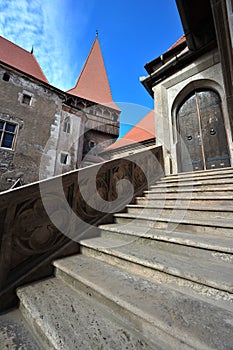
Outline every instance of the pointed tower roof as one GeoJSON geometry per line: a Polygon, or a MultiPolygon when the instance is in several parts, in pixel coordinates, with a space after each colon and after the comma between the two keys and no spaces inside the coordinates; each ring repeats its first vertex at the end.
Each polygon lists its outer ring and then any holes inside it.
{"type": "Polygon", "coordinates": [[[75,87],[67,91],[69,93],[100,104],[106,105],[112,108],[119,110],[117,106],[113,101],[109,83],[107,74],[101,50],[99,41],[97,35],[92,46],[90,52],[75,86],[75,87]]]}

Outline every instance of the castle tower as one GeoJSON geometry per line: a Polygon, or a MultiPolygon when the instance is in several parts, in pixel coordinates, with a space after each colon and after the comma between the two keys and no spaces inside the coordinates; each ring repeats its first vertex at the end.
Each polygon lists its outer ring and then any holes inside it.
{"type": "Polygon", "coordinates": [[[74,88],[67,91],[70,96],[71,102],[76,104],[78,103],[85,113],[87,118],[87,121],[85,125],[85,131],[83,149],[83,156],[85,156],[85,166],[99,161],[97,156],[106,146],[112,144],[119,134],[119,120],[120,110],[113,100],[106,70],[100,45],[99,40],[97,35],[92,46],[89,54],[74,88]]]}

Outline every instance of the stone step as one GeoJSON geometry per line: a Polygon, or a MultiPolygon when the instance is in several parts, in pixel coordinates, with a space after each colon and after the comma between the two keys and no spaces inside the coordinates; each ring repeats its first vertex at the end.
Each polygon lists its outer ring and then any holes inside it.
{"type": "MultiPolygon", "coordinates": [[[[80,249],[83,254],[55,261],[55,277],[34,284],[19,288],[17,292],[20,299],[20,311],[32,329],[36,339],[34,348],[63,350],[84,349],[133,349],[173,350],[204,349],[232,349],[233,338],[233,168],[220,169],[191,173],[184,173],[163,178],[144,193],[146,197],[136,198],[136,205],[127,205],[125,213],[114,214],[115,224],[99,226],[100,236],[80,241],[80,249]]],[[[11,323],[3,323],[0,339],[6,348],[12,347],[30,349],[31,343],[26,340],[26,344],[16,339],[23,339],[22,334],[31,334],[26,325],[21,322],[20,332],[11,333],[11,323]],[[7,335],[11,338],[6,342],[7,335]]]]}
{"type": "Polygon", "coordinates": [[[151,228],[130,225],[108,224],[100,225],[99,228],[101,231],[110,232],[118,234],[122,234],[132,237],[131,240],[138,237],[173,243],[193,247],[205,249],[219,253],[226,253],[233,254],[233,242],[232,237],[216,236],[195,233],[175,231],[170,232],[163,230],[159,230],[151,228]]]}
{"type": "Polygon", "coordinates": [[[19,310],[14,310],[4,314],[0,315],[0,348],[3,350],[7,349],[10,350],[40,350],[42,349],[41,345],[35,338],[22,315],[19,310]]]}
{"type": "Polygon", "coordinates": [[[135,219],[139,215],[144,215],[160,217],[166,218],[170,218],[174,217],[183,219],[184,218],[195,218],[218,219],[225,219],[232,220],[232,228],[233,226],[233,207],[223,207],[225,208],[214,206],[216,207],[206,206],[200,206],[198,207],[190,204],[186,206],[182,205],[171,206],[167,205],[160,206],[150,205],[148,204],[144,206],[133,204],[135,205],[127,205],[126,209],[128,213],[135,216],[135,219]]]}
{"type": "Polygon", "coordinates": [[[167,192],[164,191],[160,192],[156,192],[151,190],[144,191],[144,198],[155,199],[159,199],[157,198],[164,199],[175,198],[180,200],[187,199],[198,199],[196,198],[209,199],[227,201],[233,200],[233,191],[227,191],[225,192],[221,190],[222,191],[201,191],[197,189],[193,190],[193,189],[189,190],[185,189],[187,190],[174,192],[175,191],[167,192]]]}
{"type": "Polygon", "coordinates": [[[174,181],[170,182],[166,181],[160,181],[156,182],[156,184],[151,186],[151,189],[158,188],[175,188],[179,187],[183,188],[190,187],[203,187],[203,186],[208,188],[209,187],[211,188],[212,186],[221,187],[232,187],[233,185],[233,178],[231,177],[232,178],[220,179],[207,179],[201,180],[181,181],[174,181]]]}
{"type": "Polygon", "coordinates": [[[217,182],[222,180],[229,179],[229,180],[233,178],[233,171],[231,172],[225,173],[221,174],[221,173],[212,174],[212,175],[207,173],[207,174],[198,175],[198,176],[194,174],[189,177],[175,176],[171,176],[162,178],[160,181],[157,182],[162,183],[183,183],[193,181],[203,181],[203,182],[212,180],[217,182]]]}
{"type": "Polygon", "coordinates": [[[191,206],[201,207],[205,206],[210,207],[226,207],[228,208],[233,206],[233,197],[232,199],[227,196],[218,198],[215,196],[208,196],[210,197],[204,196],[198,196],[189,198],[183,197],[179,197],[178,199],[175,193],[175,195],[171,194],[168,198],[165,194],[164,198],[160,196],[159,197],[155,195],[154,198],[144,197],[137,197],[136,200],[136,204],[140,205],[145,206],[149,205],[162,207],[166,205],[169,206],[178,207],[182,206],[186,207],[191,206]]]}
{"type": "Polygon", "coordinates": [[[182,179],[194,177],[195,178],[209,176],[221,175],[223,176],[228,174],[232,174],[233,176],[233,168],[231,167],[227,167],[229,168],[223,168],[204,170],[178,173],[178,174],[167,175],[166,178],[167,179],[171,179],[180,178],[182,179]]]}
{"type": "Polygon", "coordinates": [[[126,213],[118,213],[114,214],[115,222],[119,224],[141,226],[153,228],[166,230],[169,232],[176,230],[183,232],[193,232],[209,234],[216,235],[222,235],[230,237],[233,237],[233,227],[232,220],[220,219],[189,218],[180,216],[181,217],[172,217],[166,218],[159,216],[161,215],[156,216],[142,215],[144,214],[139,215],[135,218],[134,214],[126,213]]]}
{"type": "Polygon", "coordinates": [[[196,189],[200,190],[213,191],[216,187],[217,191],[227,191],[229,191],[227,190],[233,191],[233,182],[231,179],[231,182],[225,182],[227,181],[221,183],[217,182],[210,183],[206,183],[199,181],[183,183],[167,184],[162,184],[158,183],[155,185],[153,185],[149,188],[153,191],[165,191],[163,192],[175,191],[182,190],[180,191],[191,190],[196,190],[196,189]]]}
{"type": "MultiPolygon", "coordinates": [[[[72,350],[77,349],[101,349],[105,350],[114,349],[119,350],[133,349],[137,350],[146,349],[157,350],[162,349],[155,344],[151,345],[149,339],[145,340],[143,333],[139,334],[136,330],[131,329],[129,322],[122,321],[120,317],[116,318],[114,311],[101,304],[89,294],[84,293],[77,290],[57,278],[52,278],[33,284],[18,289],[17,293],[20,300],[20,309],[35,333],[41,339],[42,349],[72,350]]],[[[81,265],[81,269],[85,270],[85,266],[82,267],[83,259],[79,260],[80,256],[77,256],[77,267],[81,265]]],[[[96,272],[97,266],[92,264],[92,274],[96,272]]],[[[88,267],[88,261],[85,262],[88,267]]]]}
{"type": "MultiPolygon", "coordinates": [[[[78,291],[85,291],[88,297],[90,303],[95,299],[111,307],[114,315],[124,315],[124,318],[133,323],[134,327],[148,339],[149,339],[161,349],[206,349],[231,349],[233,338],[233,314],[232,309],[221,307],[181,292],[167,283],[158,283],[123,270],[116,266],[112,266],[101,261],[83,256],[75,256],[55,262],[56,270],[56,276],[63,280],[78,291]]],[[[61,294],[63,290],[59,290],[58,295],[61,299],[55,298],[58,304],[50,306],[57,307],[64,304],[64,298],[61,294]]],[[[74,304],[74,309],[78,311],[78,307],[82,302],[82,298],[78,304],[74,304]]],[[[63,314],[62,325],[68,321],[63,314]]],[[[111,332],[111,323],[107,329],[111,332]]],[[[41,307],[40,301],[37,307],[41,307]]],[[[140,349],[144,349],[142,345],[140,349]]]]}
{"type": "MultiPolygon", "coordinates": [[[[142,267],[146,277],[146,269],[149,269],[149,274],[154,272],[156,277],[156,271],[173,277],[172,279],[177,284],[188,281],[199,285],[199,290],[215,289],[215,293],[220,299],[222,292],[233,293],[233,282],[232,278],[233,270],[233,255],[225,253],[218,254],[210,250],[167,242],[148,238],[130,235],[126,236],[121,232],[117,233],[103,229],[101,237],[85,240],[81,242],[82,247],[86,247],[81,251],[85,253],[85,248],[92,250],[91,255],[98,258],[101,254],[101,259],[110,264],[112,257],[116,258],[120,261],[124,260],[124,266],[132,273],[137,265],[142,267]]],[[[122,266],[121,261],[119,266],[122,266]]],[[[167,280],[170,277],[166,276],[167,280]]]]}
{"type": "Polygon", "coordinates": [[[162,187],[154,188],[143,192],[147,195],[149,194],[154,195],[152,194],[166,195],[170,193],[176,193],[180,195],[181,197],[184,196],[188,195],[190,196],[195,193],[207,196],[211,195],[212,196],[230,196],[231,199],[233,196],[233,187],[227,187],[229,186],[223,187],[215,186],[205,188],[202,186],[198,186],[200,187],[182,187],[160,188],[162,187]]]}

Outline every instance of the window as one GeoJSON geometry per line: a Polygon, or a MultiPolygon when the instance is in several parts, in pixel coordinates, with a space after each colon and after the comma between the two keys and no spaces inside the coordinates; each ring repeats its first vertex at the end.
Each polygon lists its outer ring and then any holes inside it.
{"type": "Polygon", "coordinates": [[[63,131],[67,133],[70,133],[71,126],[70,119],[68,116],[67,118],[65,118],[63,127],[63,131]]]}
{"type": "Polygon", "coordinates": [[[16,133],[17,129],[17,125],[15,124],[13,124],[3,120],[0,120],[0,147],[9,148],[9,149],[13,149],[15,141],[16,133]]]}
{"type": "Polygon", "coordinates": [[[90,140],[92,141],[89,141],[89,146],[91,149],[95,147],[95,145],[96,145],[94,141],[90,140]]]}
{"type": "Polygon", "coordinates": [[[23,94],[22,101],[23,104],[30,105],[31,103],[31,98],[33,98],[29,95],[25,94],[23,94]]]}
{"type": "Polygon", "coordinates": [[[111,114],[108,110],[104,110],[103,115],[104,117],[108,118],[112,115],[111,114]]]}
{"type": "Polygon", "coordinates": [[[68,159],[69,161],[68,157],[68,153],[61,152],[60,159],[61,164],[63,164],[67,165],[68,163],[68,159]]]}
{"type": "Polygon", "coordinates": [[[119,117],[117,113],[113,113],[113,118],[114,122],[117,122],[118,121],[118,117],[119,117]]]}
{"type": "Polygon", "coordinates": [[[3,75],[2,79],[7,82],[10,80],[10,75],[9,74],[5,72],[3,75]]]}
{"type": "Polygon", "coordinates": [[[96,116],[102,116],[102,110],[101,109],[97,107],[96,110],[96,116]]]}

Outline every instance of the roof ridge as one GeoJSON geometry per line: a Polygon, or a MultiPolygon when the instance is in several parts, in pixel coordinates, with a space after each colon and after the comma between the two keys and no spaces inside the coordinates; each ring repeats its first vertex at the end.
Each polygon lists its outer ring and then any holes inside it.
{"type": "Polygon", "coordinates": [[[7,41],[13,45],[18,47],[20,49],[24,51],[28,54],[32,54],[30,52],[17,44],[10,40],[6,38],[1,35],[0,36],[0,37],[6,41],[7,41]]]}

